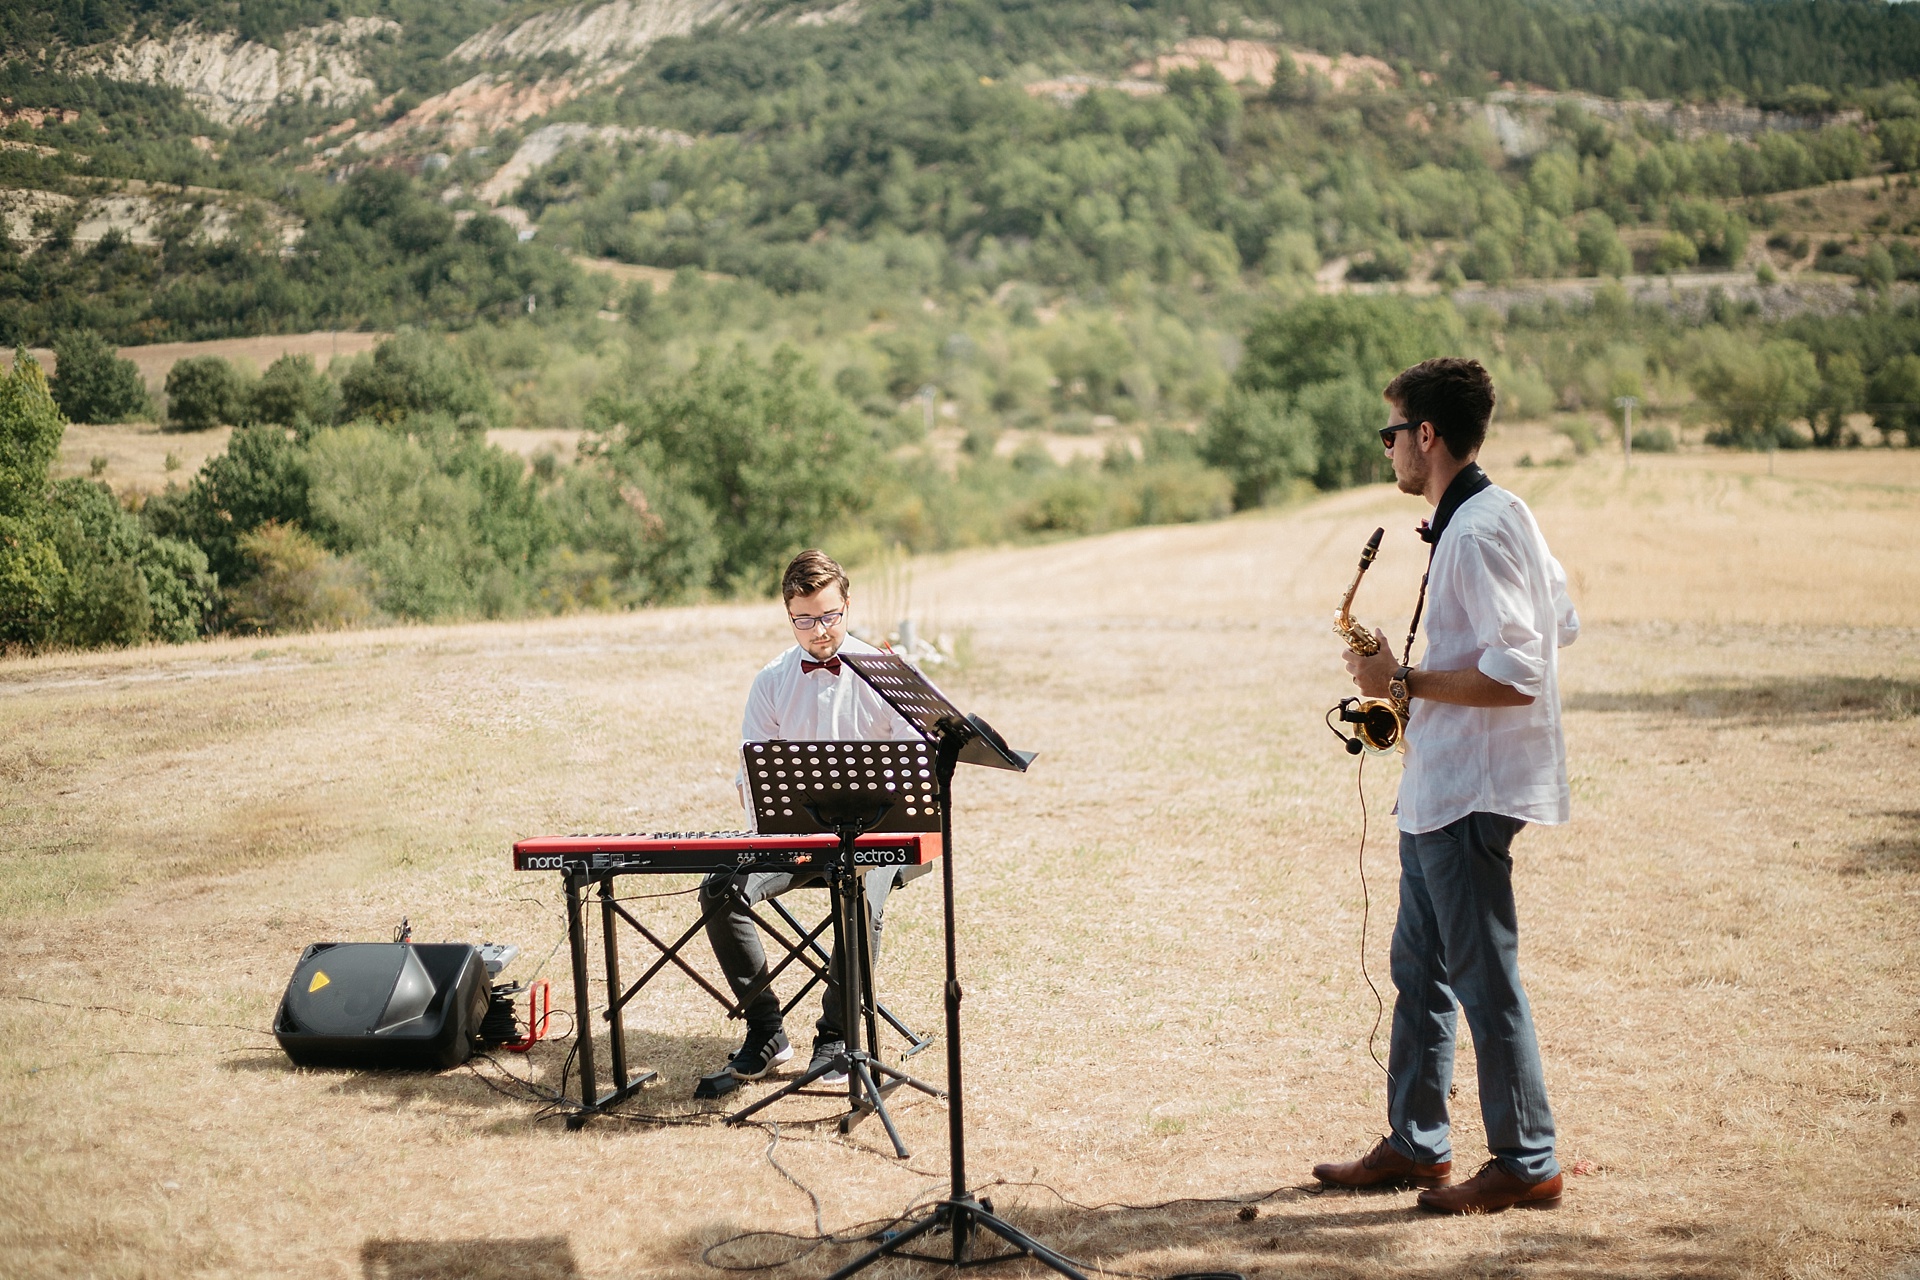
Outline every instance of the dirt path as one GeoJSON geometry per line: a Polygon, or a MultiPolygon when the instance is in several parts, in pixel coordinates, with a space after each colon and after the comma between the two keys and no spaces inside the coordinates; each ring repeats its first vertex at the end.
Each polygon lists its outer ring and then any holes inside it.
{"type": "MultiPolygon", "coordinates": [[[[1525,491],[1577,582],[1587,632],[1565,658],[1575,820],[1516,847],[1525,964],[1561,1135],[1567,1206],[1557,1212],[1438,1222],[1410,1196],[1315,1195],[1305,1173],[1315,1159],[1359,1152],[1382,1127],[1359,956],[1361,822],[1351,761],[1318,723],[1343,689],[1328,620],[1366,534],[1391,529],[1361,617],[1400,628],[1418,575],[1410,499],[1360,490],[1290,512],[913,565],[909,610],[966,641],[972,663],[940,681],[1018,744],[1043,754],[1026,778],[967,770],[958,789],[971,1162],[998,1207],[1057,1246],[1103,1266],[1149,1275],[1226,1267],[1252,1275],[1693,1277],[1897,1275],[1919,1246],[1920,1173],[1905,1153],[1920,1101],[1920,467],[1905,453],[1766,461],[1687,456],[1518,471],[1495,450],[1496,476],[1525,491]]],[[[293,1071],[261,1032],[306,941],[385,938],[403,914],[421,937],[512,940],[535,973],[559,929],[552,878],[505,868],[514,835],[566,829],[713,829],[733,824],[732,735],[750,672],[785,643],[776,608],[760,605],[412,630],[0,663],[0,1274],[703,1277],[702,1249],[748,1228],[814,1230],[810,1200],[769,1159],[772,1134],[702,1126],[603,1123],[569,1134],[506,1074],[556,1086],[568,1042],[435,1076],[293,1071]]],[[[887,1216],[939,1188],[946,1113],[923,1100],[899,1107],[914,1160],[893,1162],[870,1124],[848,1141],[821,1100],[784,1105],[773,1161],[818,1195],[829,1229],[887,1216]]],[[[629,1054],[666,1077],[634,1110],[682,1116],[738,1032],[685,981],[651,991],[634,1012],[629,1054]]],[[[926,882],[895,898],[881,972],[887,1000],[917,1027],[939,1024],[938,894],[926,882]]],[[[1383,983],[1394,898],[1390,764],[1369,765],[1372,975],[1383,983]]],[[[1462,1049],[1458,1159],[1481,1158],[1470,1050],[1462,1049]]],[[[755,1236],[721,1249],[729,1265],[789,1259],[806,1247],[755,1236]]],[[[660,928],[685,927],[687,899],[628,904],[660,928]]],[[[777,1275],[821,1275],[851,1252],[828,1245],[777,1275]]]]}

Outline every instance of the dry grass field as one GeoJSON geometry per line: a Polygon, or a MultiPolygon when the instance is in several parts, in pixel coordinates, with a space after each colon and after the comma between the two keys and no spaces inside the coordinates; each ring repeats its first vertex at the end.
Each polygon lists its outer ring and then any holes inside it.
{"type": "MultiPolygon", "coordinates": [[[[955,634],[969,661],[940,682],[1041,758],[1028,776],[963,772],[956,835],[973,1171],[1007,1215],[1088,1264],[1139,1276],[1217,1267],[1263,1276],[1823,1278],[1920,1275],[1920,924],[1920,451],[1755,457],[1683,454],[1522,469],[1511,462],[1543,441],[1512,430],[1489,448],[1495,477],[1526,495],[1572,576],[1587,630],[1563,660],[1576,819],[1517,842],[1523,948],[1570,1185],[1560,1211],[1443,1221],[1419,1213],[1410,1194],[1319,1194],[1306,1175],[1315,1159],[1360,1153],[1383,1127],[1381,1076],[1368,1057],[1355,769],[1318,720],[1345,684],[1329,617],[1373,525],[1391,532],[1356,612],[1401,631],[1419,573],[1418,501],[1376,488],[1242,519],[914,563],[910,602],[923,630],[955,634]]],[[[404,914],[419,938],[518,941],[528,977],[562,935],[555,877],[509,871],[508,841],[542,831],[730,828],[737,706],[751,673],[787,640],[774,604],[32,658],[0,664],[0,1267],[6,1276],[714,1277],[702,1249],[748,1228],[812,1233],[811,1188],[829,1231],[892,1215],[943,1187],[945,1109],[897,1094],[912,1161],[895,1162],[872,1123],[840,1138],[821,1099],[781,1104],[778,1133],[705,1124],[691,1084],[731,1048],[737,1032],[690,982],[654,987],[630,1021],[629,1055],[664,1074],[631,1108],[692,1123],[602,1122],[568,1133],[506,1075],[557,1083],[567,1041],[436,1075],[294,1070],[263,1032],[303,943],[387,937],[404,914]]],[[[938,892],[923,880],[894,898],[880,980],[890,1004],[921,1028],[939,1024],[938,892]]],[[[1383,986],[1393,905],[1392,764],[1368,765],[1371,972],[1383,986]]],[[[733,1267],[791,1259],[806,1245],[759,1236],[710,1255],[733,1267]]],[[[1482,1142],[1463,1045],[1456,1158],[1473,1168],[1482,1142]]],[[[822,1275],[852,1248],[830,1243],[767,1275],[822,1275]]],[[[666,929],[689,918],[685,896],[630,904],[666,929]]],[[[630,895],[689,887],[634,878],[630,895]]],[[[942,1078],[937,1047],[913,1068],[942,1078]]],[[[564,954],[542,970],[564,992],[564,954]]]]}

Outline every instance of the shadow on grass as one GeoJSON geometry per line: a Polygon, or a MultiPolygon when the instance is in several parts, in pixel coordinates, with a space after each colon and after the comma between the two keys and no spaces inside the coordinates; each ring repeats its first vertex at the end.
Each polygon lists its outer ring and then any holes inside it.
{"type": "MultiPolygon", "coordinates": [[[[1006,1220],[1091,1273],[1144,1274],[1222,1270],[1253,1276],[1301,1274],[1318,1278],[1395,1276],[1415,1280],[1466,1280],[1525,1271],[1584,1278],[1662,1275],[1725,1280],[1751,1273],[1747,1248],[1698,1223],[1654,1232],[1654,1240],[1614,1240],[1567,1211],[1508,1212],[1497,1245],[1431,1261],[1461,1224],[1417,1209],[1412,1192],[1370,1193],[1325,1192],[1290,1186],[1261,1201],[1250,1218],[1235,1200],[1190,1201],[1162,1208],[1078,1209],[1062,1204],[1000,1203],[997,1211],[1006,1220]]],[[[780,1267],[779,1275],[824,1274],[874,1247],[872,1242],[823,1244],[776,1234],[749,1233],[729,1242],[727,1237],[751,1230],[734,1223],[717,1223],[684,1237],[681,1246],[696,1261],[709,1249],[709,1265],[729,1270],[780,1267]]],[[[918,1254],[950,1259],[950,1237],[943,1233],[923,1236],[910,1247],[918,1254]]],[[[1005,1276],[1049,1276],[1053,1273],[1029,1262],[993,1272],[1005,1276]]],[[[995,1251],[1001,1242],[991,1237],[976,1242],[975,1256],[995,1251]]],[[[901,1275],[899,1262],[874,1274],[901,1275]]]]}
{"type": "MultiPolygon", "coordinates": [[[[385,1096],[398,1106],[426,1099],[483,1107],[545,1107],[565,1076],[565,1094],[577,1100],[581,1083],[572,1037],[542,1041],[524,1056],[497,1048],[458,1067],[440,1070],[296,1066],[283,1053],[265,1052],[236,1056],[223,1063],[223,1070],[279,1074],[300,1072],[335,1080],[335,1093],[385,1096]]],[[[694,1101],[691,1093],[699,1075],[724,1065],[735,1041],[716,1035],[676,1035],[629,1030],[626,1041],[630,1077],[657,1070],[661,1076],[625,1105],[624,1110],[691,1118],[714,1113],[715,1103],[694,1101]]],[[[609,1047],[603,1032],[594,1042],[597,1091],[611,1088],[609,1047]]]]}
{"type": "Polygon", "coordinates": [[[1887,873],[1910,874],[1920,872],[1920,810],[1888,810],[1882,815],[1894,819],[1898,825],[1894,834],[1850,845],[1854,857],[1839,869],[1843,875],[1861,876],[1887,873]]]}
{"type": "Polygon", "coordinates": [[[1595,691],[1567,696],[1567,710],[1665,715],[1696,719],[1758,723],[1807,721],[1900,720],[1920,714],[1920,681],[1851,677],[1778,678],[1747,682],[1711,682],[1665,691],[1595,691]]]}
{"type": "Polygon", "coordinates": [[[360,1255],[363,1280],[566,1280],[580,1274],[566,1236],[551,1236],[520,1239],[473,1239],[440,1241],[371,1239],[361,1244],[360,1255]]]}

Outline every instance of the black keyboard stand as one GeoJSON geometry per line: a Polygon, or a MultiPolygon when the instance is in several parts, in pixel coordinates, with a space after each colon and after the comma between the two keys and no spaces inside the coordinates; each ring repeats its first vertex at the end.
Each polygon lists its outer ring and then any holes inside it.
{"type": "MultiPolygon", "coordinates": [[[[730,899],[723,894],[669,943],[619,902],[614,884],[623,871],[569,866],[563,873],[572,975],[575,995],[576,1054],[580,1076],[580,1100],[566,1119],[568,1129],[579,1129],[595,1116],[621,1104],[659,1076],[654,1070],[630,1074],[626,1056],[624,1014],[627,1006],[670,963],[738,1018],[746,1001],[758,993],[759,985],[737,1000],[697,970],[680,954],[690,941],[704,934],[709,919],[732,908],[730,899]],[[612,1088],[599,1094],[599,1072],[594,1037],[587,919],[592,898],[598,897],[608,1007],[599,1016],[605,1023],[612,1088]],[[660,954],[632,985],[623,986],[617,936],[622,921],[660,954]]],[[[769,983],[796,959],[810,971],[810,980],[802,989],[802,996],[825,976],[827,956],[819,949],[818,937],[836,918],[831,914],[812,930],[807,930],[777,899],[771,904],[799,939],[790,940],[759,916],[754,917],[760,928],[786,955],[761,983],[769,983]]],[[[870,1022],[874,1010],[912,1046],[904,1057],[927,1047],[932,1038],[918,1036],[884,1005],[873,1002],[867,1010],[870,1022]]],[[[722,870],[754,870],[750,865],[722,870]]]]}
{"type": "Polygon", "coordinates": [[[878,1115],[899,1159],[910,1155],[886,1106],[885,1095],[904,1085],[935,1097],[945,1096],[941,1090],[880,1061],[869,1049],[877,1047],[878,1028],[874,1005],[864,995],[871,988],[873,968],[863,870],[855,864],[857,838],[883,820],[892,806],[890,799],[875,803],[849,795],[806,803],[806,812],[822,828],[834,832],[842,846],[833,874],[834,907],[833,924],[835,954],[842,959],[842,1028],[846,1038],[841,1052],[728,1118],[728,1124],[739,1124],[774,1103],[803,1091],[830,1072],[846,1076],[849,1111],[839,1122],[840,1132],[847,1133],[869,1114],[878,1115]]]}

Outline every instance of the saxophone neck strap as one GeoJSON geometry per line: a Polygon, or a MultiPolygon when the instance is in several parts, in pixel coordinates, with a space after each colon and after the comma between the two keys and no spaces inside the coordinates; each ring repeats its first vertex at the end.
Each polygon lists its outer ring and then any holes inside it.
{"type": "Polygon", "coordinates": [[[1429,545],[1429,565],[1423,575],[1418,597],[1401,657],[1403,663],[1412,666],[1412,649],[1423,612],[1433,560],[1441,537],[1457,511],[1466,501],[1492,485],[1491,480],[1477,462],[1469,462],[1451,481],[1438,504],[1432,522],[1422,521],[1417,531],[1421,539],[1429,545]]]}

